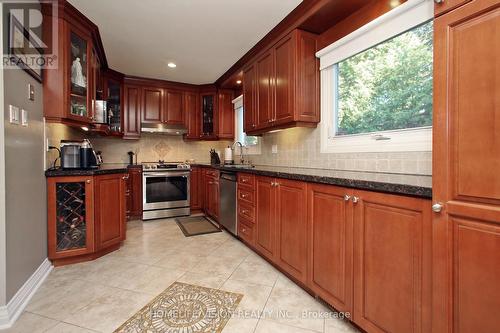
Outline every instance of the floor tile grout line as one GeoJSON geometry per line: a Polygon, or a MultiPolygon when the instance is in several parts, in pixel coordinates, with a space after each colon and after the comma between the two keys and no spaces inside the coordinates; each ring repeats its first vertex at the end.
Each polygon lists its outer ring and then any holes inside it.
{"type": "Polygon", "coordinates": [[[262,319],[262,313],[264,312],[275,287],[279,277],[277,275],[277,277],[273,285],[269,294],[263,307],[262,310],[261,315],[260,313],[259,318],[255,327],[253,331],[253,333],[255,333],[257,328],[258,327],[260,322],[262,319]]]}

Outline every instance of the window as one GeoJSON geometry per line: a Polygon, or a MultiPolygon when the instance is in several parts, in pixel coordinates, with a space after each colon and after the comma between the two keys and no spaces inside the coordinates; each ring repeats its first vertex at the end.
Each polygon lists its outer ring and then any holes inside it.
{"type": "Polygon", "coordinates": [[[318,53],[321,60],[322,100],[322,152],[373,152],[396,151],[431,151],[432,129],[433,43],[432,1],[423,0],[410,0],[383,16],[331,45],[318,53]]]}
{"type": "MultiPolygon", "coordinates": [[[[246,148],[245,154],[253,155],[254,154],[260,154],[261,152],[260,145],[260,141],[258,137],[254,136],[247,136],[243,129],[244,119],[244,112],[242,100],[242,96],[240,96],[233,101],[235,112],[235,141],[241,142],[246,148]]],[[[237,149],[237,147],[234,148],[237,149]]]]}

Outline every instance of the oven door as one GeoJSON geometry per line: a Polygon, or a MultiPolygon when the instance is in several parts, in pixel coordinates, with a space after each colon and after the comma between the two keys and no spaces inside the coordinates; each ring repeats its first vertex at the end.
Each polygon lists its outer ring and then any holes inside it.
{"type": "Polygon", "coordinates": [[[190,203],[190,171],[169,171],[167,172],[143,172],[143,210],[167,209],[170,208],[189,207],[190,203]]]}

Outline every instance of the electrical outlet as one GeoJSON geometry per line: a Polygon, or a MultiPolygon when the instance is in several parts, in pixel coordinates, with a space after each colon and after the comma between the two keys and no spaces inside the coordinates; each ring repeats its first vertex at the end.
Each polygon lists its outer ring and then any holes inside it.
{"type": "Polygon", "coordinates": [[[11,105],[9,105],[9,107],[10,123],[13,124],[18,125],[20,121],[19,120],[19,108],[15,106],[11,105]]]}
{"type": "Polygon", "coordinates": [[[273,146],[272,144],[272,154],[277,154],[278,152],[278,147],[275,143],[273,146]]]}
{"type": "Polygon", "coordinates": [[[34,86],[32,84],[28,84],[28,99],[32,101],[36,100],[35,99],[35,93],[34,86]]]}

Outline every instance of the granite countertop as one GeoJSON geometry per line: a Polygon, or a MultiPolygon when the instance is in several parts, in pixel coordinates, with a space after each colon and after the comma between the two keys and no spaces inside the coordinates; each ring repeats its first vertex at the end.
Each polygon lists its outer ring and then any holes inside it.
{"type": "Polygon", "coordinates": [[[45,176],[48,177],[73,176],[79,176],[100,175],[109,174],[124,173],[128,173],[128,167],[132,167],[127,164],[123,164],[117,163],[118,164],[109,163],[100,165],[100,167],[96,169],[63,169],[59,168],[55,169],[50,169],[45,171],[45,176]]]}
{"type": "Polygon", "coordinates": [[[306,168],[263,166],[256,166],[253,168],[244,169],[225,166],[212,166],[208,164],[193,164],[193,166],[202,166],[215,168],[224,171],[232,171],[248,173],[265,176],[295,180],[334,185],[365,190],[405,195],[429,199],[432,199],[432,176],[389,173],[352,171],[306,168]]]}

